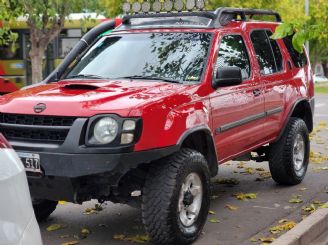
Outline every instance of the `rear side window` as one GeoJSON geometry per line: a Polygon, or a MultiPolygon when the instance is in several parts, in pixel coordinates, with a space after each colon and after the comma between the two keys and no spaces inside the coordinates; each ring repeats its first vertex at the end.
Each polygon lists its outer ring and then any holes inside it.
{"type": "Polygon", "coordinates": [[[216,63],[215,70],[215,71],[220,67],[238,67],[241,69],[242,73],[242,78],[245,79],[249,78],[250,74],[250,65],[248,56],[246,48],[243,40],[241,36],[239,35],[228,35],[223,37],[220,43],[219,51],[219,55],[216,63]]]}
{"type": "Polygon", "coordinates": [[[304,52],[301,54],[296,51],[293,47],[292,42],[292,36],[288,36],[284,38],[283,39],[284,43],[290,55],[292,60],[295,67],[299,68],[303,67],[307,64],[307,60],[305,55],[304,52]]]}
{"type": "Polygon", "coordinates": [[[270,31],[266,31],[267,37],[268,37],[272,48],[272,52],[273,52],[276,64],[276,68],[278,72],[279,71],[283,70],[283,60],[282,56],[278,43],[277,44],[276,40],[270,38],[270,37],[272,34],[272,32],[270,31]]]}
{"type": "Polygon", "coordinates": [[[265,75],[275,73],[277,70],[276,66],[275,61],[271,47],[270,42],[265,31],[261,30],[256,30],[251,33],[251,40],[253,44],[254,50],[255,50],[257,59],[260,67],[261,73],[265,75]]]}

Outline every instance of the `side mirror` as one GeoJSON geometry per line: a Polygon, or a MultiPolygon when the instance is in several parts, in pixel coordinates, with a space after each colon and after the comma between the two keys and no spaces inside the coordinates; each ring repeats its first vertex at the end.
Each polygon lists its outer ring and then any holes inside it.
{"type": "Polygon", "coordinates": [[[242,73],[240,68],[236,67],[219,67],[216,72],[215,75],[215,77],[212,84],[213,88],[216,89],[219,87],[223,87],[228,86],[238,85],[242,83],[243,79],[242,78],[242,73]]]}

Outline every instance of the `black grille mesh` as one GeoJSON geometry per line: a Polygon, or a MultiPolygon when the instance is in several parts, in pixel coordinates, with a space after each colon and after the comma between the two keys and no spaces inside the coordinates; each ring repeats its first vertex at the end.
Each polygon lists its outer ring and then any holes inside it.
{"type": "Polygon", "coordinates": [[[55,143],[59,144],[64,142],[66,138],[69,131],[69,127],[73,125],[76,118],[72,117],[46,116],[33,115],[13,114],[0,114],[0,123],[6,124],[6,127],[0,127],[1,131],[7,139],[11,140],[26,141],[35,141],[45,143],[55,143]],[[27,126],[47,126],[40,128],[30,128],[27,126]],[[56,126],[61,126],[68,127],[67,129],[57,129],[56,126]],[[18,125],[22,127],[14,127],[18,125]]]}

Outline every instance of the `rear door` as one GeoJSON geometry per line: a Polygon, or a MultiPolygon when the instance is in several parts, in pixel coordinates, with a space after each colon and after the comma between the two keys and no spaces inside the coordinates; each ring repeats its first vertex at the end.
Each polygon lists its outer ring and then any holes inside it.
{"type": "Polygon", "coordinates": [[[275,136],[280,130],[280,124],[282,117],[282,112],[284,111],[285,97],[288,81],[290,77],[286,70],[286,65],[283,61],[283,55],[279,46],[276,40],[270,39],[272,33],[270,29],[260,30],[259,29],[251,31],[250,36],[260,70],[260,79],[264,86],[263,93],[265,104],[265,109],[266,119],[264,123],[263,136],[265,140],[269,140],[275,136]]]}
{"type": "Polygon", "coordinates": [[[212,109],[213,126],[215,130],[215,141],[220,162],[230,159],[247,151],[258,144],[261,140],[261,135],[263,126],[264,114],[264,101],[262,93],[262,83],[256,78],[254,70],[252,70],[254,60],[250,59],[250,57],[243,34],[239,33],[227,34],[222,36],[219,42],[219,47],[218,56],[215,64],[214,75],[218,67],[234,66],[242,69],[243,83],[239,85],[233,86],[221,87],[212,93],[210,98],[212,109]]]}

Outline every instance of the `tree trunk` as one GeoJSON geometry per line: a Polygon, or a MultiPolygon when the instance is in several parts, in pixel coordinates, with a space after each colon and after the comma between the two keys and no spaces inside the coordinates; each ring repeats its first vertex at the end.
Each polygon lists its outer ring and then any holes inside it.
{"type": "Polygon", "coordinates": [[[325,76],[328,77],[328,62],[326,61],[322,63],[323,67],[324,73],[325,76]]]}
{"type": "MultiPolygon", "coordinates": [[[[42,66],[43,60],[43,55],[45,51],[46,50],[42,47],[37,47],[33,45],[32,45],[30,53],[29,53],[31,61],[32,77],[32,84],[34,84],[42,81],[43,79],[43,64],[42,66]]],[[[33,42],[32,39],[31,41],[33,42]]]]}

